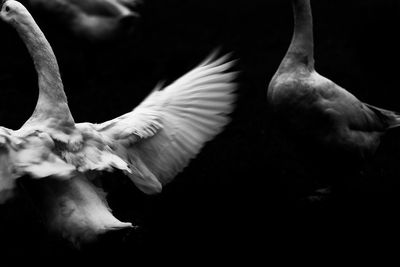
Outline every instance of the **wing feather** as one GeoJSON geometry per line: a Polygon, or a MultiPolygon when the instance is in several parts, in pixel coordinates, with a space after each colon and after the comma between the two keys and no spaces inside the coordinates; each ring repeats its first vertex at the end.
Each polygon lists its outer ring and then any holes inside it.
{"type": "Polygon", "coordinates": [[[146,193],[160,192],[161,186],[171,181],[179,172],[183,170],[200,151],[206,142],[211,140],[220,132],[230,120],[228,116],[234,108],[236,84],[234,81],[238,72],[228,72],[234,65],[235,61],[229,61],[230,56],[226,55],[219,58],[215,54],[210,56],[198,66],[162,90],[159,86],[131,112],[115,119],[95,126],[96,130],[114,141],[122,141],[136,134],[135,142],[129,144],[123,143],[123,149],[118,149],[120,157],[125,157],[136,168],[150,171],[146,184],[146,177],[137,177],[137,172],[133,171],[129,175],[138,187],[146,193]],[[160,184],[154,183],[154,176],[156,177],[160,184]]]}

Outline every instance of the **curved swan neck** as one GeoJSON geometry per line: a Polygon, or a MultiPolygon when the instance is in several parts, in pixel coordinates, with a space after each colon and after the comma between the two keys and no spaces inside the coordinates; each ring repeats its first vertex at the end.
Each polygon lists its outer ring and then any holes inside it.
{"type": "Polygon", "coordinates": [[[14,19],[9,22],[17,31],[24,42],[32,58],[38,75],[39,91],[38,101],[32,117],[46,119],[49,117],[55,117],[62,120],[73,121],[67,103],[67,98],[64,91],[58,65],[53,50],[42,32],[30,14],[28,13],[20,17],[22,19],[14,19]]]}
{"type": "Polygon", "coordinates": [[[311,70],[315,69],[314,68],[313,45],[313,21],[310,0],[292,0],[293,9],[294,17],[294,31],[292,40],[289,48],[284,60],[284,62],[287,67],[291,67],[295,65],[303,64],[311,70]]]}

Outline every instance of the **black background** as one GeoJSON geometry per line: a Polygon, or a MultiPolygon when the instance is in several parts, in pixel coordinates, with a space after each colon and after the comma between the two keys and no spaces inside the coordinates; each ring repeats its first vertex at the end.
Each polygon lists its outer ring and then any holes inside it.
{"type": "MultiPolygon", "coordinates": [[[[294,181],[302,170],[283,170],[270,142],[271,134],[266,98],[267,85],[285,53],[292,35],[292,12],[290,0],[255,0],[251,1],[213,0],[146,0],[139,10],[142,16],[133,36],[101,44],[92,44],[74,37],[52,20],[38,13],[35,17],[51,44],[58,59],[70,108],[76,121],[102,122],[130,111],[150,92],[158,81],[171,82],[194,67],[216,47],[222,47],[223,52],[234,51],[234,57],[240,59],[236,68],[241,71],[237,105],[232,122],[221,135],[207,145],[191,165],[157,196],[146,196],[139,191],[120,173],[106,175],[110,204],[119,219],[132,222],[140,226],[121,242],[109,242],[78,252],[72,249],[66,244],[48,235],[37,214],[23,197],[1,207],[0,222],[1,247],[5,257],[18,262],[27,258],[36,263],[55,263],[54,259],[99,261],[105,259],[152,262],[158,260],[175,262],[182,261],[190,266],[202,259],[210,263],[217,259],[230,262],[238,260],[271,262],[273,258],[281,260],[304,258],[312,262],[322,254],[327,262],[345,254],[357,255],[356,251],[361,248],[363,258],[373,256],[369,252],[384,248],[388,254],[397,248],[388,242],[399,240],[398,222],[399,160],[395,131],[386,137],[376,159],[372,162],[359,187],[344,197],[316,203],[307,203],[293,198],[286,180],[289,175],[294,181]]],[[[398,80],[399,44],[397,40],[400,23],[400,2],[393,0],[337,0],[333,1],[313,1],[316,69],[319,73],[341,85],[365,102],[388,109],[400,110],[398,80]]],[[[31,114],[36,103],[37,91],[35,71],[24,45],[12,28],[0,22],[0,124],[16,130],[31,114]]]]}

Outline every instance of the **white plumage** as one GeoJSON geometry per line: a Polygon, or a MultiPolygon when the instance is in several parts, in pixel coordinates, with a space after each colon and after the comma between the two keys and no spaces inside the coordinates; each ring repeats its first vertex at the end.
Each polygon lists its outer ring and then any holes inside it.
{"type": "MultiPolygon", "coordinates": [[[[117,140],[123,143],[115,145],[119,156],[129,162],[136,162],[140,169],[143,168],[144,174],[138,176],[133,169],[129,175],[139,188],[148,193],[158,192],[163,184],[168,182],[189,163],[190,159],[196,156],[204,144],[218,134],[229,121],[227,115],[232,111],[234,98],[233,91],[235,86],[231,83],[235,77],[234,73],[223,73],[232,67],[232,62],[227,62],[228,57],[223,57],[213,62],[214,56],[210,56],[207,60],[163,90],[156,89],[136,108],[131,112],[108,122],[97,125],[85,125],[106,136],[106,139],[117,140]],[[150,183],[146,183],[147,178],[150,183]]],[[[80,129],[80,123],[76,127],[80,129]]]]}
{"type": "Polygon", "coordinates": [[[220,132],[229,121],[228,115],[233,109],[236,73],[229,71],[234,63],[226,56],[217,59],[215,54],[210,56],[201,64],[165,88],[157,88],[138,106],[131,112],[112,120],[100,124],[82,123],[75,123],[69,110],[60,77],[56,60],[49,44],[29,13],[21,4],[13,0],[6,0],[2,6],[1,18],[16,28],[31,54],[39,76],[39,97],[37,106],[31,118],[17,131],[0,127],[0,200],[3,202],[12,196],[11,192],[18,177],[27,174],[36,179],[41,179],[42,193],[49,206],[46,211],[52,228],[76,244],[92,240],[99,234],[112,230],[130,227],[131,223],[122,223],[112,215],[102,191],[91,184],[85,174],[90,171],[111,171],[115,168],[123,170],[142,191],[149,194],[160,192],[163,185],[169,182],[188,165],[189,161],[199,153],[204,144],[220,132]]]}

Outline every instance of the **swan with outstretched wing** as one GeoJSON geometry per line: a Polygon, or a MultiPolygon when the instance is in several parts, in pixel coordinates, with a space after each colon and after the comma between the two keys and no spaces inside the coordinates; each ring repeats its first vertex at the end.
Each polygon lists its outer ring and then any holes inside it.
{"type": "Polygon", "coordinates": [[[215,52],[198,66],[165,88],[157,87],[133,111],[109,121],[100,124],[84,123],[75,123],[68,106],[56,59],[50,45],[30,14],[22,4],[13,0],[2,1],[0,17],[16,29],[28,48],[38,74],[39,94],[37,105],[32,115],[20,129],[15,131],[0,127],[0,198],[2,202],[13,196],[16,179],[24,175],[39,179],[49,227],[77,245],[93,240],[101,233],[132,227],[130,223],[122,223],[113,216],[101,189],[94,186],[88,174],[116,169],[124,171],[140,190],[148,194],[157,193],[181,171],[188,165],[189,161],[197,155],[205,143],[220,133],[228,122],[234,105],[236,85],[234,81],[237,73],[230,71],[234,64],[227,56],[217,58],[215,52]]]}

